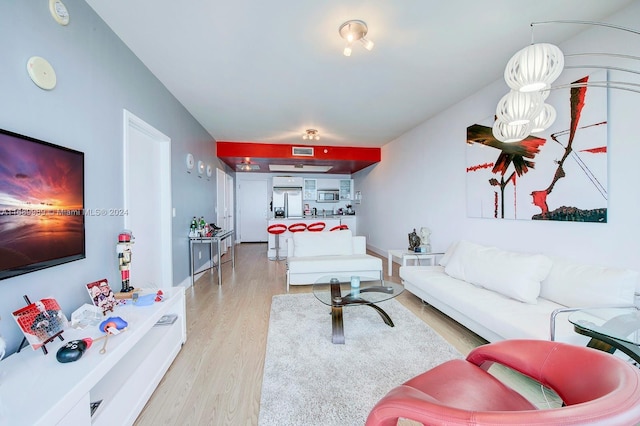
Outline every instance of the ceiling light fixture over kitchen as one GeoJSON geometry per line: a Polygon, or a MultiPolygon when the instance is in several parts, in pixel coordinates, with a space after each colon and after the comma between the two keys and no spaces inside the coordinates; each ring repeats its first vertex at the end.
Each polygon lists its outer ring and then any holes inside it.
{"type": "Polygon", "coordinates": [[[341,25],[339,28],[339,33],[342,38],[346,40],[347,43],[343,51],[344,56],[350,56],[352,51],[352,43],[359,40],[367,50],[371,51],[374,46],[374,42],[365,38],[368,32],[367,24],[363,21],[359,20],[349,20],[341,25]]]}
{"type": "Polygon", "coordinates": [[[236,164],[236,170],[239,171],[244,171],[246,172],[251,171],[255,171],[260,169],[260,166],[257,164],[252,164],[249,159],[245,159],[245,160],[238,164],[236,164]]]}
{"type": "Polygon", "coordinates": [[[305,140],[319,140],[320,138],[318,130],[314,129],[307,129],[303,135],[302,134],[302,139],[305,140]]]}

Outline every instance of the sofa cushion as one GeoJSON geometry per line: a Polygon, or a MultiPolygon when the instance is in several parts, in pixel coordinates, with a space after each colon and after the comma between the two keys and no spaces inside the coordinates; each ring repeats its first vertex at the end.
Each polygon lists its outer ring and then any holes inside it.
{"type": "MultiPolygon", "coordinates": [[[[451,310],[458,312],[471,319],[472,323],[477,323],[495,333],[503,339],[526,338],[543,339],[547,341],[550,337],[550,315],[553,310],[564,307],[549,300],[542,299],[536,304],[525,304],[496,292],[488,290],[448,276],[441,267],[417,266],[406,266],[400,268],[400,276],[405,282],[405,286],[408,291],[414,290],[417,295],[426,294],[425,302],[434,304],[437,308],[442,302],[451,310]]],[[[574,343],[586,343],[584,338],[575,332],[571,323],[564,317],[556,321],[556,336],[558,340],[574,343]]],[[[461,321],[461,319],[454,315],[453,319],[461,321]]],[[[474,329],[473,324],[468,324],[470,328],[474,329]]]]}
{"type": "Polygon", "coordinates": [[[492,247],[486,247],[466,241],[460,241],[448,262],[444,271],[450,276],[499,293],[503,295],[526,303],[535,304],[540,293],[540,283],[549,273],[552,263],[551,259],[541,254],[530,254],[511,252],[492,247]]]}
{"type": "Polygon", "coordinates": [[[294,257],[288,259],[288,268],[290,273],[305,273],[309,272],[326,273],[355,271],[382,270],[382,259],[368,255],[359,255],[355,254],[347,257],[339,255],[318,256],[294,257]]]}
{"type": "Polygon", "coordinates": [[[438,264],[442,266],[447,266],[448,263],[458,245],[459,241],[455,241],[455,242],[451,244],[439,261],[438,264]]]}
{"type": "Polygon", "coordinates": [[[320,232],[298,232],[293,234],[294,256],[299,257],[331,255],[349,255],[353,254],[352,232],[349,230],[340,230],[342,231],[320,232]]]}
{"type": "Polygon", "coordinates": [[[594,307],[628,305],[633,305],[635,288],[639,277],[638,272],[626,269],[582,264],[562,258],[553,258],[553,265],[549,274],[542,282],[540,296],[547,299],[569,307],[594,307]]]}

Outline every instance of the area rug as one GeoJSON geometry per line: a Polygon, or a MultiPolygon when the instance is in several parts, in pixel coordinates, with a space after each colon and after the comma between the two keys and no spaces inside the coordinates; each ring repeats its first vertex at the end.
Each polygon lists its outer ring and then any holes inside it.
{"type": "Polygon", "coordinates": [[[462,357],[460,353],[400,303],[394,299],[379,303],[393,320],[395,327],[388,327],[374,309],[366,306],[354,306],[343,308],[345,345],[331,343],[331,321],[330,308],[317,300],[312,293],[273,296],[268,333],[259,418],[259,426],[309,425],[336,426],[364,425],[367,415],[378,400],[394,387],[414,376],[447,360],[462,357]]]}

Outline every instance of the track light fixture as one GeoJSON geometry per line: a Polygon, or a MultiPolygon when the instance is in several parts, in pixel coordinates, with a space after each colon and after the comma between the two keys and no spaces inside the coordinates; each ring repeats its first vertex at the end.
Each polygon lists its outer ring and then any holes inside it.
{"type": "Polygon", "coordinates": [[[365,37],[368,32],[367,24],[363,21],[359,20],[349,20],[341,25],[339,28],[339,33],[342,38],[346,40],[347,43],[343,51],[344,56],[350,56],[352,52],[352,43],[359,40],[367,50],[371,51],[374,46],[374,42],[365,38],[365,37]]]}
{"type": "Polygon", "coordinates": [[[320,138],[318,130],[314,129],[307,129],[303,135],[302,136],[303,140],[319,140],[320,138]]]}

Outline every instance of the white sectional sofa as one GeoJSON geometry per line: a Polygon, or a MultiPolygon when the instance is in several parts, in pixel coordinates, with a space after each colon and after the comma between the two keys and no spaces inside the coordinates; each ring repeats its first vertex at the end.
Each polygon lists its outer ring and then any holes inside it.
{"type": "Polygon", "coordinates": [[[290,285],[312,284],[322,277],[334,273],[341,276],[357,275],[364,279],[382,279],[382,259],[366,254],[366,238],[362,236],[353,236],[351,230],[340,230],[338,231],[316,232],[307,231],[294,233],[292,238],[287,238],[287,270],[286,274],[287,292],[290,285]]]}
{"type": "Polygon", "coordinates": [[[639,272],[625,269],[581,264],[569,260],[542,255],[511,252],[466,241],[460,241],[452,246],[441,259],[438,266],[404,266],[400,268],[400,276],[407,290],[490,342],[508,339],[523,338],[554,340],[584,345],[589,339],[576,333],[567,319],[569,313],[577,308],[609,306],[633,306],[639,283],[639,272]]]}

